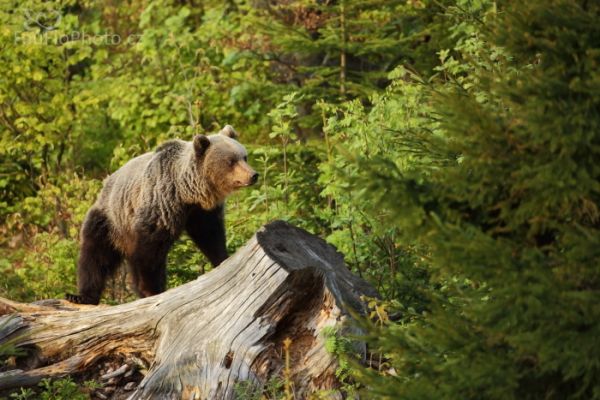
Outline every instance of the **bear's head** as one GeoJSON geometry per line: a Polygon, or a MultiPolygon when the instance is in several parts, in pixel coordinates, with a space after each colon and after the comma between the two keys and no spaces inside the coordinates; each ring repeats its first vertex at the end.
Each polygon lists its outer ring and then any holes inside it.
{"type": "Polygon", "coordinates": [[[256,183],[259,175],[247,162],[247,150],[236,140],[238,136],[236,132],[230,125],[226,125],[218,134],[210,135],[195,135],[193,142],[193,146],[197,162],[198,162],[202,173],[203,179],[208,185],[207,190],[216,191],[215,195],[221,201],[234,191],[240,188],[250,186],[256,183]]]}

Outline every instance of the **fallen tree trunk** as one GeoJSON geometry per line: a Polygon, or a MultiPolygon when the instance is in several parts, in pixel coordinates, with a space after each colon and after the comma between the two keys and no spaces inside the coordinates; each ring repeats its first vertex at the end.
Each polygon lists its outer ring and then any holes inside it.
{"type": "Polygon", "coordinates": [[[10,342],[30,350],[30,355],[18,365],[19,369],[0,374],[0,390],[37,384],[42,378],[84,373],[105,358],[135,359],[149,366],[142,381],[130,395],[129,399],[231,399],[235,396],[234,387],[244,381],[246,386],[260,387],[272,377],[282,374],[284,363],[282,353],[283,341],[289,337],[289,375],[297,398],[305,398],[307,394],[318,390],[338,388],[335,359],[324,348],[323,330],[327,327],[347,329],[348,310],[363,311],[362,295],[375,296],[375,292],[366,282],[350,273],[339,252],[319,238],[278,220],[265,226],[236,253],[217,268],[193,281],[155,296],[116,306],[81,306],[58,300],[51,304],[22,304],[0,299],[0,338],[0,344],[10,342]]]}

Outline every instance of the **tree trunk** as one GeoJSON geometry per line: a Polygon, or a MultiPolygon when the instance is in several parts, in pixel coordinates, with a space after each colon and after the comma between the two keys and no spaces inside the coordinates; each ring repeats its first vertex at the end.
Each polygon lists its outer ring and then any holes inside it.
{"type": "MultiPolygon", "coordinates": [[[[130,399],[230,399],[235,397],[234,387],[244,381],[244,386],[260,388],[272,377],[286,375],[292,383],[296,398],[304,398],[313,391],[339,388],[335,375],[336,361],[325,349],[324,328],[331,327],[345,331],[352,328],[344,322],[349,319],[349,310],[365,312],[360,295],[376,296],[374,289],[361,279],[351,274],[334,248],[315,236],[278,220],[265,226],[236,253],[217,268],[193,281],[155,296],[116,306],[81,306],[62,301],[47,301],[40,304],[22,304],[0,299],[0,321],[0,344],[9,342],[30,350],[26,360],[19,362],[16,370],[0,373],[0,392],[15,387],[36,385],[42,378],[87,373],[105,359],[135,359],[149,366],[137,388],[128,394],[130,399]],[[292,340],[288,350],[289,372],[284,374],[285,359],[282,342],[288,337],[292,340]]],[[[356,343],[357,349],[364,354],[364,344],[356,343]]]]}

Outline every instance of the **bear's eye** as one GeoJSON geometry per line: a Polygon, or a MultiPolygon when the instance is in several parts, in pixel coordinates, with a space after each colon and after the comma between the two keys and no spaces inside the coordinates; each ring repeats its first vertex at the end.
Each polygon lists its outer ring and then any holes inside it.
{"type": "Polygon", "coordinates": [[[235,158],[231,158],[229,161],[229,164],[232,168],[235,165],[236,161],[236,159],[235,158]]]}
{"type": "Polygon", "coordinates": [[[247,156],[244,156],[243,159],[246,163],[247,161],[247,156]]]}

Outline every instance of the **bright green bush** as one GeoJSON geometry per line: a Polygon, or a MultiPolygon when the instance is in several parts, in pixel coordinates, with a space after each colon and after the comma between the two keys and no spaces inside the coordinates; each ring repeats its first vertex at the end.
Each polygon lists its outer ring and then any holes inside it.
{"type": "Polygon", "coordinates": [[[50,233],[40,233],[35,236],[34,241],[27,252],[22,252],[12,255],[12,263],[1,265],[2,272],[0,280],[1,296],[26,301],[31,301],[49,298],[64,298],[65,292],[71,292],[75,286],[76,270],[76,263],[78,251],[78,241],[71,239],[60,239],[50,233]]]}

